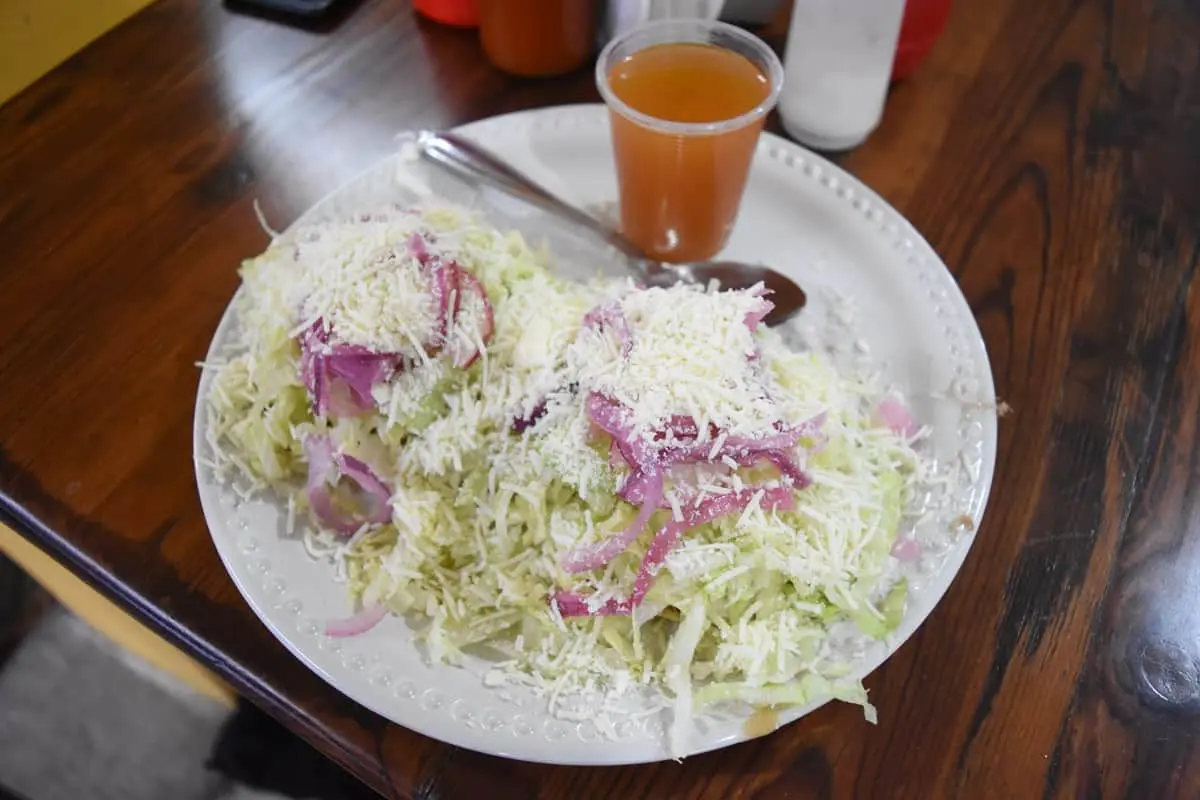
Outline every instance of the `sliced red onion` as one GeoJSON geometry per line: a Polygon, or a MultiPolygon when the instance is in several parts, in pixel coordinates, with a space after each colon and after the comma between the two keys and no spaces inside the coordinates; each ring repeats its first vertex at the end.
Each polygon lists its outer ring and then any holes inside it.
{"type": "Polygon", "coordinates": [[[366,463],[352,456],[342,454],[337,461],[342,475],[357,484],[365,494],[366,508],[363,515],[364,521],[380,524],[390,521],[391,517],[390,500],[392,493],[391,488],[380,479],[366,463]]]}
{"type": "Polygon", "coordinates": [[[436,326],[434,343],[437,348],[444,347],[453,330],[454,322],[461,300],[459,285],[459,267],[453,262],[435,264],[432,274],[436,310],[436,326]]]}
{"type": "MultiPolygon", "coordinates": [[[[668,441],[667,447],[679,447],[696,441],[699,436],[699,427],[692,415],[671,415],[667,420],[663,430],[655,434],[655,441],[668,441]]],[[[714,423],[708,422],[708,428],[709,444],[702,445],[705,453],[711,451],[711,441],[717,439],[720,433],[719,429],[714,423]]]]}
{"type": "Polygon", "coordinates": [[[888,395],[880,400],[875,407],[875,416],[880,424],[884,425],[896,434],[905,438],[910,438],[917,433],[918,428],[908,408],[897,398],[893,395],[888,395]]]}
{"type": "Polygon", "coordinates": [[[798,427],[799,436],[802,438],[811,438],[822,433],[825,425],[828,419],[828,412],[822,411],[806,420],[801,423],[798,427]]]}
{"type": "Polygon", "coordinates": [[[693,440],[697,438],[699,434],[699,426],[693,417],[689,415],[672,415],[666,422],[666,431],[678,439],[685,440],[693,440]]]}
{"type": "Polygon", "coordinates": [[[347,384],[341,381],[335,380],[328,373],[328,365],[323,358],[322,370],[324,374],[324,384],[325,388],[323,408],[318,409],[318,414],[336,417],[354,417],[363,415],[372,410],[373,406],[366,406],[358,400],[347,384]]]}
{"type": "Polygon", "coordinates": [[[576,592],[558,591],[550,599],[563,617],[622,615],[630,614],[645,598],[661,565],[676,546],[686,531],[745,509],[760,490],[763,494],[759,506],[765,510],[791,509],[794,505],[793,490],[782,488],[757,488],[751,487],[729,494],[712,496],[686,509],[682,523],[672,520],[657,532],[639,568],[631,594],[625,598],[610,598],[594,609],[589,606],[587,597],[576,592]]]}
{"type": "Polygon", "coordinates": [[[467,273],[468,282],[477,292],[482,303],[484,314],[480,331],[480,337],[485,346],[490,343],[495,331],[495,317],[494,308],[483,286],[475,276],[467,273]]]}
{"type": "Polygon", "coordinates": [[[651,516],[658,507],[663,495],[663,479],[661,473],[655,472],[647,476],[640,510],[635,520],[620,533],[594,545],[574,549],[563,558],[561,565],[564,570],[571,573],[590,571],[603,567],[626,550],[642,533],[649,522],[651,516]]]}
{"type": "Polygon", "coordinates": [[[329,436],[311,435],[305,439],[304,446],[309,466],[306,487],[310,507],[315,517],[326,527],[346,536],[354,534],[365,524],[383,524],[391,519],[390,499],[392,493],[390,487],[380,479],[368,465],[356,458],[345,455],[335,455],[332,441],[329,436]],[[333,503],[333,488],[343,476],[358,486],[365,498],[363,514],[349,515],[338,510],[333,503]]]}
{"type": "Polygon", "coordinates": [[[624,314],[623,308],[618,300],[613,300],[597,306],[588,312],[583,319],[583,326],[601,330],[608,328],[612,330],[621,344],[623,356],[628,357],[632,351],[633,345],[632,331],[624,314]]]}
{"type": "Polygon", "coordinates": [[[357,636],[370,630],[386,617],[387,612],[384,606],[380,604],[374,604],[366,607],[347,618],[328,622],[325,629],[326,635],[340,638],[357,636]]]}
{"type": "MultiPolygon", "coordinates": [[[[485,289],[475,275],[456,266],[458,286],[459,300],[468,295],[473,295],[478,299],[482,315],[478,329],[479,339],[485,347],[491,340],[494,330],[494,311],[485,289]]],[[[475,343],[471,341],[454,359],[455,366],[465,369],[469,367],[480,357],[481,353],[475,343]]],[[[460,303],[455,302],[455,314],[457,315],[460,303]]],[[[452,333],[453,328],[446,328],[452,333]]]]}
{"type": "Polygon", "coordinates": [[[719,461],[723,455],[729,455],[728,438],[721,440],[719,447],[714,448],[720,436],[720,430],[710,423],[709,428],[710,440],[703,442],[697,441],[698,428],[692,418],[675,415],[666,422],[666,435],[657,435],[655,440],[661,443],[657,458],[659,462],[667,466],[701,463],[719,461]]]}
{"type": "Polygon", "coordinates": [[[719,438],[720,430],[710,422],[709,437],[713,442],[699,443],[695,441],[698,435],[698,427],[691,416],[674,415],[668,419],[665,427],[667,434],[674,437],[674,441],[668,440],[663,446],[664,454],[677,463],[690,463],[696,461],[719,460],[724,454],[736,459],[745,454],[791,449],[806,432],[823,423],[823,419],[815,423],[816,417],[793,427],[777,426],[779,432],[762,436],[728,436],[721,442],[721,446],[713,455],[713,443],[719,438]]]}
{"type": "Polygon", "coordinates": [[[619,610],[621,604],[628,602],[623,600],[610,600],[595,611],[589,608],[586,597],[577,593],[569,592],[558,592],[551,596],[550,601],[564,618],[584,616],[599,616],[632,613],[632,605],[625,611],[619,610]]]}
{"type": "Polygon", "coordinates": [[[708,496],[698,504],[692,504],[684,514],[684,524],[690,528],[711,522],[734,513],[739,513],[745,509],[760,490],[763,494],[758,506],[767,511],[793,509],[795,502],[794,492],[791,488],[777,487],[757,487],[751,486],[729,494],[708,496]]]}
{"type": "MultiPolygon", "coordinates": [[[[713,442],[705,442],[703,443],[677,444],[666,445],[660,452],[659,459],[665,465],[672,466],[678,464],[692,464],[713,461],[713,442]]],[[[716,460],[719,460],[721,455],[726,454],[727,448],[723,446],[717,451],[716,460]]]]}
{"type": "Polygon", "coordinates": [[[616,471],[627,468],[631,468],[627,458],[626,458],[618,441],[615,438],[611,440],[608,461],[610,469],[616,471]]]}
{"type": "Polygon", "coordinates": [[[634,436],[630,422],[628,410],[618,402],[598,392],[591,392],[585,402],[585,410],[590,420],[603,432],[609,434],[620,451],[626,463],[635,469],[639,464],[649,463],[645,449],[634,436]]]}
{"type": "Polygon", "coordinates": [[[588,416],[596,425],[616,439],[622,440],[629,437],[631,430],[628,419],[628,412],[620,403],[598,392],[592,392],[584,403],[588,416]]]}
{"type": "Polygon", "coordinates": [[[623,609],[614,613],[628,613],[643,601],[661,565],[678,544],[685,531],[744,510],[759,491],[764,492],[759,505],[765,510],[791,509],[794,505],[794,496],[791,490],[782,488],[759,489],[751,487],[733,493],[708,497],[697,504],[689,506],[682,522],[672,520],[657,533],[640,566],[635,581],[633,591],[627,600],[615,603],[613,607],[623,609]]]}
{"type": "Polygon", "coordinates": [[[522,434],[527,430],[535,426],[540,419],[546,415],[548,408],[546,398],[537,403],[527,416],[519,417],[515,418],[511,425],[511,430],[517,434],[522,434]]]}
{"type": "Polygon", "coordinates": [[[798,428],[792,428],[784,431],[759,437],[739,436],[728,436],[723,445],[723,451],[727,451],[736,458],[736,453],[761,452],[772,450],[786,450],[795,447],[799,440],[801,435],[798,428]]]}
{"type": "Polygon", "coordinates": [[[342,345],[335,345],[325,361],[330,376],[344,382],[354,403],[362,410],[374,410],[376,406],[371,390],[378,383],[387,381],[398,371],[402,363],[401,357],[393,354],[381,354],[373,353],[364,348],[342,345]]]}
{"type": "Polygon", "coordinates": [[[758,326],[762,321],[774,308],[774,304],[768,300],[765,299],[765,295],[773,293],[763,285],[759,284],[748,291],[753,296],[760,298],[760,302],[755,309],[747,313],[744,319],[744,323],[752,334],[756,331],[758,326]]]}
{"type": "Polygon", "coordinates": [[[307,485],[311,487],[316,484],[327,481],[337,473],[332,440],[328,435],[309,435],[304,441],[303,445],[308,465],[307,485]]]}
{"type": "Polygon", "coordinates": [[[663,469],[667,462],[661,461],[660,454],[633,433],[628,421],[628,411],[619,403],[599,393],[592,393],[588,398],[585,405],[589,417],[595,425],[613,438],[610,447],[610,466],[619,470],[621,461],[632,470],[617,491],[617,495],[628,502],[637,505],[643,504],[647,495],[647,485],[658,484],[656,504],[661,507],[663,469]]]}
{"type": "Polygon", "coordinates": [[[318,356],[326,347],[328,340],[328,332],[324,331],[323,322],[319,319],[299,335],[298,340],[301,350],[299,362],[301,380],[315,398],[323,377],[323,369],[318,361],[318,356]]]}
{"type": "Polygon", "coordinates": [[[903,563],[910,563],[919,559],[922,553],[922,548],[919,542],[912,538],[898,538],[890,554],[903,563]]]}
{"type": "Polygon", "coordinates": [[[400,355],[375,353],[363,347],[343,344],[329,345],[330,333],[324,329],[323,322],[319,320],[300,336],[301,355],[300,359],[301,379],[313,399],[315,413],[320,416],[357,416],[374,410],[376,406],[371,390],[375,384],[389,379],[402,367],[403,359],[400,355]]]}
{"type": "Polygon", "coordinates": [[[810,441],[805,446],[810,453],[820,452],[827,444],[830,436],[825,432],[824,427],[828,419],[828,412],[822,411],[799,425],[800,439],[810,441]]]}
{"type": "Polygon", "coordinates": [[[328,413],[328,383],[327,370],[323,357],[318,354],[311,352],[302,344],[300,363],[301,379],[308,392],[311,399],[314,414],[321,416],[328,413]]]}
{"type": "MultiPolygon", "coordinates": [[[[635,448],[631,441],[613,436],[612,442],[612,446],[615,447],[620,459],[619,463],[631,469],[637,469],[639,461],[638,456],[640,454],[644,455],[644,448],[635,448]]],[[[610,449],[610,465],[612,462],[612,454],[610,449]]]]}
{"type": "Polygon", "coordinates": [[[690,527],[688,521],[682,522],[670,521],[656,534],[640,566],[634,582],[633,591],[623,605],[627,605],[631,611],[633,607],[639,606],[648,592],[662,564],[679,543],[685,531],[690,527]]]}
{"type": "Polygon", "coordinates": [[[807,488],[812,480],[788,454],[802,436],[819,430],[825,419],[824,413],[793,427],[762,437],[728,436],[713,450],[720,431],[710,428],[715,443],[695,441],[699,428],[692,416],[674,415],[667,420],[664,431],[657,434],[654,444],[648,444],[632,433],[628,411],[618,402],[598,393],[594,393],[588,397],[586,408],[590,419],[614,440],[610,450],[610,465],[614,464],[613,446],[618,451],[622,459],[633,471],[616,493],[623,499],[634,504],[642,503],[643,494],[641,482],[652,466],[658,472],[676,465],[712,462],[727,456],[743,466],[750,466],[767,459],[798,488],[807,488]]]}
{"type": "Polygon", "coordinates": [[[431,258],[430,254],[427,247],[427,239],[420,233],[414,233],[409,239],[407,243],[407,247],[410,254],[423,266],[427,265],[431,258]]]}
{"type": "MultiPolygon", "coordinates": [[[[514,418],[511,427],[514,432],[520,434],[537,424],[549,411],[550,404],[553,402],[557,404],[564,402],[565,398],[573,398],[578,395],[579,387],[577,382],[569,382],[550,391],[536,403],[527,415],[514,418]]],[[[613,468],[618,469],[614,463],[613,468]]]]}
{"type": "MultiPolygon", "coordinates": [[[[397,353],[379,353],[357,345],[331,344],[332,333],[319,319],[298,338],[301,347],[300,368],[302,381],[312,396],[315,413],[320,416],[332,415],[336,417],[357,416],[374,411],[377,407],[372,392],[374,385],[388,380],[404,366],[404,357],[397,353]]],[[[453,339],[454,329],[465,295],[476,295],[481,316],[478,327],[479,338],[486,345],[494,333],[494,312],[485,290],[476,277],[452,261],[443,261],[427,249],[432,237],[423,233],[413,233],[405,244],[410,255],[429,271],[436,311],[435,330],[424,346],[431,354],[444,348],[453,339]]],[[[480,355],[475,342],[456,343],[452,359],[457,367],[468,368],[480,355]]]]}
{"type": "Polygon", "coordinates": [[[780,450],[766,450],[749,452],[744,451],[728,457],[733,459],[739,466],[751,467],[765,460],[770,462],[779,470],[780,474],[788,479],[793,484],[794,488],[801,489],[807,488],[812,483],[812,479],[787,452],[780,450]]]}
{"type": "Polygon", "coordinates": [[[494,310],[486,291],[476,276],[453,261],[441,262],[430,256],[427,263],[433,263],[432,276],[437,321],[433,340],[427,348],[431,354],[445,348],[450,349],[452,361],[456,367],[467,369],[482,355],[475,340],[464,341],[464,337],[455,337],[455,328],[467,297],[472,296],[477,299],[480,316],[477,329],[479,341],[486,346],[493,336],[495,324],[494,310]]]}
{"type": "Polygon", "coordinates": [[[359,526],[343,519],[334,507],[330,487],[337,479],[337,471],[331,439],[327,436],[311,435],[305,439],[304,446],[308,463],[308,473],[306,487],[309,504],[314,516],[321,522],[339,533],[351,536],[359,526]]]}
{"type": "Polygon", "coordinates": [[[784,428],[778,433],[762,437],[728,437],[725,441],[720,455],[727,455],[743,466],[750,466],[762,460],[768,460],[798,488],[805,488],[811,484],[811,477],[807,475],[789,454],[802,438],[823,437],[822,429],[828,414],[822,412],[796,426],[784,428]]]}
{"type": "Polygon", "coordinates": [[[782,475],[791,481],[795,488],[800,489],[807,488],[812,482],[811,477],[801,469],[799,465],[785,452],[780,450],[768,450],[759,455],[772,463],[782,475]]]}
{"type": "MultiPolygon", "coordinates": [[[[654,485],[665,482],[665,471],[655,464],[645,468],[633,467],[629,473],[617,488],[616,495],[632,505],[642,506],[654,485]]],[[[622,452],[622,448],[614,438],[609,457],[610,466],[615,472],[628,466],[629,460],[622,452]]],[[[654,492],[661,498],[657,501],[657,508],[671,508],[663,496],[662,490],[654,492]]]]}
{"type": "MultiPolygon", "coordinates": [[[[663,478],[663,471],[656,467],[651,467],[644,470],[636,469],[627,476],[617,491],[618,496],[630,503],[636,505],[642,505],[650,494],[650,489],[657,483],[661,483],[663,478]]],[[[658,508],[669,507],[662,501],[660,492],[660,499],[657,503],[658,508]]]]}
{"type": "Polygon", "coordinates": [[[657,466],[656,454],[646,442],[634,434],[629,418],[631,413],[619,402],[597,392],[592,392],[585,402],[586,413],[593,423],[616,441],[626,462],[633,467],[642,467],[657,466]]]}
{"type": "Polygon", "coordinates": [[[662,452],[662,464],[668,465],[711,462],[727,457],[742,466],[752,466],[764,460],[769,461],[799,488],[805,488],[811,484],[811,479],[787,452],[790,447],[770,447],[788,442],[790,437],[771,436],[760,439],[745,437],[728,437],[717,450],[714,458],[713,446],[707,443],[684,445],[665,448],[662,452]]]}

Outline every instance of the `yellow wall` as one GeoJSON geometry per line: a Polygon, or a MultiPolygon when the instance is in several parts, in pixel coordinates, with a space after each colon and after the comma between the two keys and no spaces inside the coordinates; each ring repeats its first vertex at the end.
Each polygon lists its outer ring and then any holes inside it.
{"type": "Polygon", "coordinates": [[[230,706],[234,703],[234,693],[227,685],[92,589],[49,556],[0,523],[0,550],[42,585],[62,604],[119,645],[187,684],[197,691],[230,706]]]}
{"type": "Polygon", "coordinates": [[[149,4],[153,0],[0,0],[0,103],[4,102],[136,11],[149,4]]]}

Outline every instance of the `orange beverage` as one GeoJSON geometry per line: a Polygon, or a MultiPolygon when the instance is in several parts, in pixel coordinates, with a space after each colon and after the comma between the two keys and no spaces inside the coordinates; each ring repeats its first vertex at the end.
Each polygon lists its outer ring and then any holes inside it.
{"type": "Polygon", "coordinates": [[[777,59],[763,42],[733,26],[698,20],[672,20],[639,28],[607,46],[597,66],[598,84],[609,105],[624,233],[654,258],[677,263],[709,259],[724,247],[735,222],[755,146],[766,114],[777,99],[782,71],[777,59]]]}
{"type": "Polygon", "coordinates": [[[518,76],[533,77],[556,75],[581,68],[595,51],[597,11],[594,0],[479,0],[478,5],[481,43],[488,58],[499,69],[518,76]]]}

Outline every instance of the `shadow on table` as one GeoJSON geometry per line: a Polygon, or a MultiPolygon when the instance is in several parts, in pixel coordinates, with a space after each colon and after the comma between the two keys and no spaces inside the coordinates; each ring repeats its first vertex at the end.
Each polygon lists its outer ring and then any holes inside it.
{"type": "Polygon", "coordinates": [[[222,730],[207,766],[238,783],[291,798],[315,798],[319,800],[374,800],[379,796],[248,701],[240,700],[236,711],[229,719],[222,730]]]}
{"type": "Polygon", "coordinates": [[[830,797],[833,790],[833,767],[822,744],[845,720],[842,710],[828,706],[765,737],[688,758],[681,762],[670,761],[630,766],[586,768],[527,764],[459,749],[444,749],[423,765],[413,793],[415,797],[482,798],[489,800],[525,800],[536,797],[602,798],[637,797],[670,798],[732,796],[735,791],[763,800],[781,797],[830,797]]]}

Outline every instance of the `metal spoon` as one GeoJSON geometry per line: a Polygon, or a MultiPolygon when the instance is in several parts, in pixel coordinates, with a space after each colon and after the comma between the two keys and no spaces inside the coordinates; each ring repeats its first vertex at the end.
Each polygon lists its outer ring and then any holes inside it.
{"type": "Polygon", "coordinates": [[[589,230],[626,257],[628,268],[648,286],[669,286],[680,282],[705,284],[716,279],[722,289],[749,289],[760,282],[773,292],[769,298],[775,307],[764,321],[769,325],[778,325],[799,312],[807,302],[805,292],[789,278],[768,268],[734,261],[715,261],[669,264],[649,258],[631,240],[579,209],[556,197],[547,190],[478,145],[454,133],[426,131],[420,134],[418,141],[421,154],[432,163],[469,182],[483,182],[589,230]]]}

